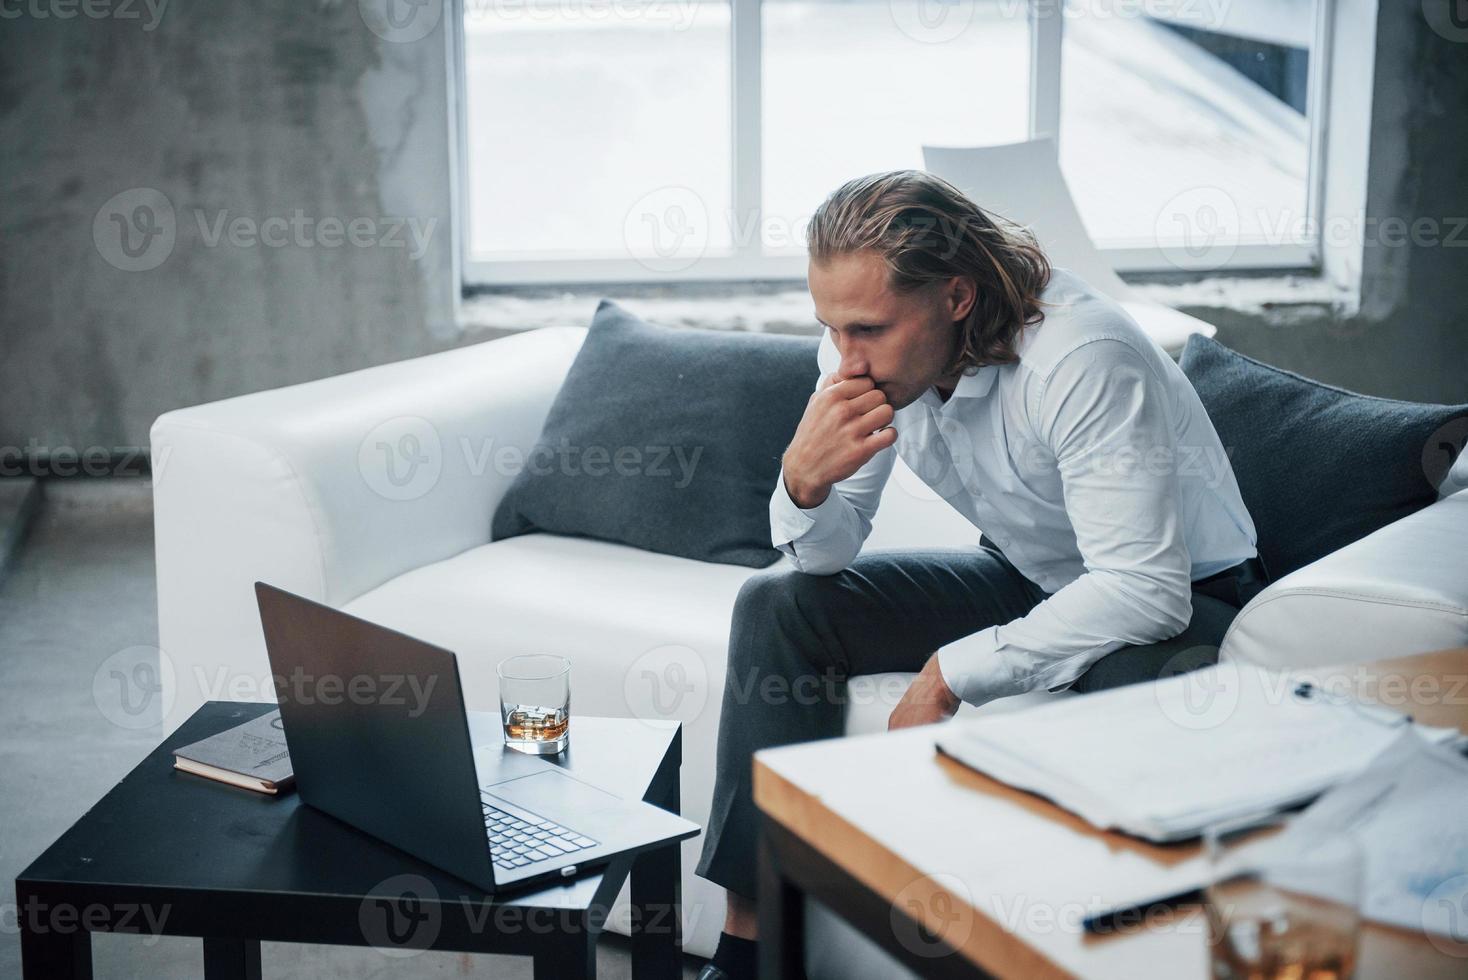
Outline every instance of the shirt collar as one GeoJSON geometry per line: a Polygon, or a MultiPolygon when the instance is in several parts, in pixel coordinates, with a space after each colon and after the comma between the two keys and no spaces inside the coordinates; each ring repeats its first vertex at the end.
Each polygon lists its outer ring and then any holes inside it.
{"type": "Polygon", "coordinates": [[[987,395],[992,388],[999,369],[999,365],[985,365],[977,369],[974,373],[962,375],[953,393],[953,397],[981,397],[987,395]]]}
{"type": "Polygon", "coordinates": [[[932,405],[937,408],[950,403],[957,398],[979,398],[987,395],[992,388],[998,371],[999,365],[984,365],[973,372],[961,375],[947,403],[942,400],[935,387],[930,387],[925,394],[932,405]]]}

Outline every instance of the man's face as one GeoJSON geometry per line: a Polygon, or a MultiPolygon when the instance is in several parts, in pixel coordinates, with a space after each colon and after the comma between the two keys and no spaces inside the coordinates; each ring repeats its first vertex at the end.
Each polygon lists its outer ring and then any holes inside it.
{"type": "Polygon", "coordinates": [[[934,283],[910,293],[899,293],[889,288],[887,268],[874,252],[864,251],[834,256],[827,262],[811,262],[808,268],[808,283],[818,320],[829,330],[842,359],[837,373],[843,378],[869,376],[896,410],[915,402],[931,386],[937,384],[946,389],[957,383],[957,374],[946,377],[944,373],[958,350],[958,323],[972,308],[973,289],[968,280],[957,279],[934,283]]]}

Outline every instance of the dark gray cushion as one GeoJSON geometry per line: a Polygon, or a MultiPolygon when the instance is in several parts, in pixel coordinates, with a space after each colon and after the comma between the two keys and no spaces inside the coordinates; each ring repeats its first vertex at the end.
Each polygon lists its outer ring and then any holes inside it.
{"type": "Polygon", "coordinates": [[[1366,396],[1324,384],[1243,356],[1212,340],[1196,335],[1189,339],[1179,362],[1202,400],[1229,456],[1245,503],[1257,527],[1259,552],[1275,580],[1435,501],[1444,472],[1433,472],[1439,454],[1430,443],[1454,419],[1468,416],[1468,407],[1422,404],[1366,396]]]}
{"type": "Polygon", "coordinates": [[[492,517],[492,541],[534,531],[599,538],[661,553],[736,565],[765,568],[780,557],[770,542],[768,505],[780,468],[780,458],[796,428],[817,379],[817,339],[668,328],[645,323],[610,300],[601,301],[587,337],[552,406],[536,446],[492,517]]]}

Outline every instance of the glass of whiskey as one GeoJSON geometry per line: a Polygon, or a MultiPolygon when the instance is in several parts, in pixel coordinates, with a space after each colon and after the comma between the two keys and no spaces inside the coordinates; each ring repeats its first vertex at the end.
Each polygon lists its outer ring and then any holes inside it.
{"type": "Polygon", "coordinates": [[[1217,980],[1349,980],[1356,967],[1364,861],[1358,842],[1345,830],[1293,825],[1288,817],[1277,816],[1248,827],[1211,827],[1204,834],[1205,851],[1211,866],[1211,882],[1205,889],[1205,912],[1209,929],[1211,976],[1217,980]]]}
{"type": "Polygon", "coordinates": [[[565,658],[544,653],[512,657],[501,662],[497,669],[505,743],[511,749],[533,755],[553,755],[562,752],[569,744],[570,661],[565,658]]]}

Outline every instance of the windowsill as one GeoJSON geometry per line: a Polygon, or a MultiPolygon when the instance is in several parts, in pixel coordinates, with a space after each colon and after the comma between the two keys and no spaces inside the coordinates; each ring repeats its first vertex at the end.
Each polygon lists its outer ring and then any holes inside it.
{"type": "Polygon", "coordinates": [[[550,326],[587,326],[601,298],[609,298],[627,306],[646,319],[668,325],[755,332],[815,334],[819,331],[803,281],[745,281],[721,283],[624,284],[503,287],[466,291],[460,307],[459,326],[467,336],[487,332],[516,332],[550,326]]]}
{"type": "Polygon", "coordinates": [[[1349,316],[1354,313],[1356,304],[1351,290],[1330,281],[1317,273],[1285,273],[1265,275],[1214,275],[1177,281],[1134,279],[1129,282],[1140,297],[1207,319],[1206,311],[1222,310],[1257,318],[1271,325],[1283,326],[1306,320],[1349,316]]]}
{"type": "MultiPolygon", "coordinates": [[[[767,281],[759,282],[531,286],[465,290],[457,325],[465,337],[531,330],[549,326],[587,326],[602,297],[624,303],[645,319],[669,325],[755,332],[812,334],[820,332],[803,281],[767,281]]],[[[1137,295],[1206,319],[1208,310],[1224,310],[1280,326],[1310,320],[1346,316],[1353,312],[1350,293],[1315,274],[1219,275],[1200,278],[1128,277],[1137,295]]]]}

